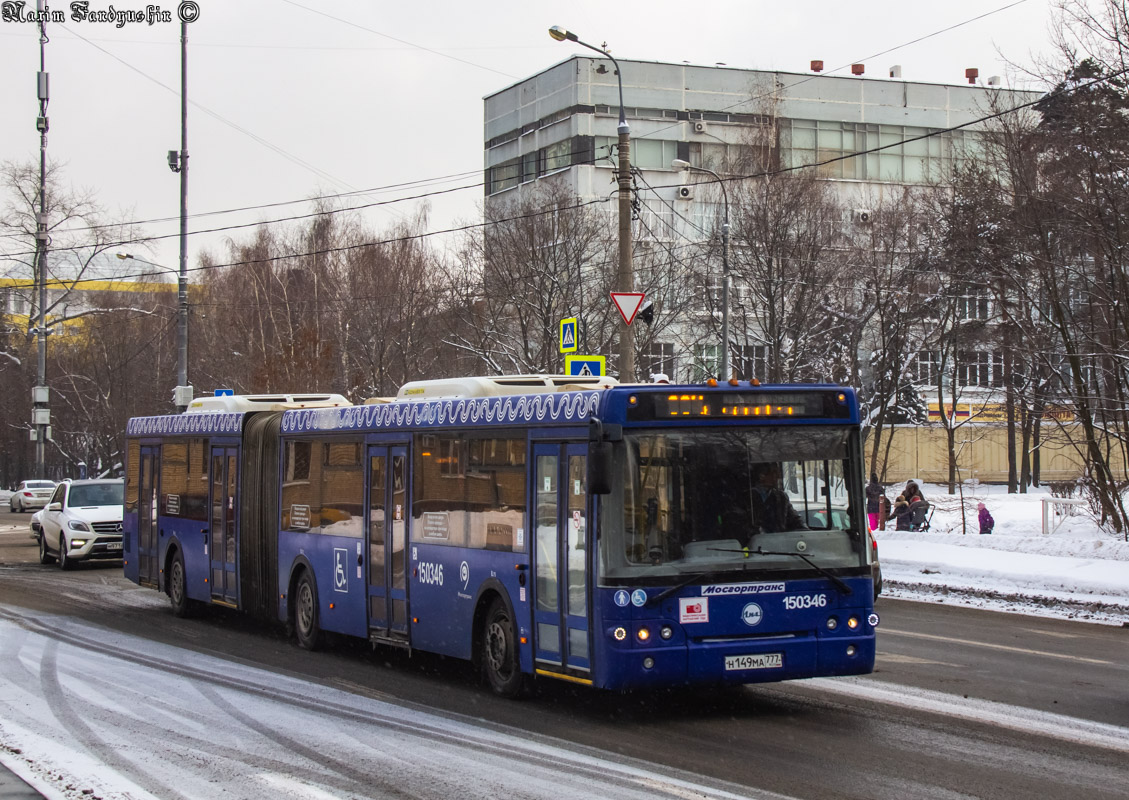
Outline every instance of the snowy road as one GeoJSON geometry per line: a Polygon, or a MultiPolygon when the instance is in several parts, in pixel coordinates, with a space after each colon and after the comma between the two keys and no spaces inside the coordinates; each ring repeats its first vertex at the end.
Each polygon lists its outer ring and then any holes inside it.
{"type": "Polygon", "coordinates": [[[379,698],[327,687],[233,662],[96,628],[64,618],[16,609],[0,611],[0,709],[0,760],[49,797],[156,798],[364,798],[568,798],[748,798],[748,790],[617,759],[535,735],[386,702],[379,698]]]}
{"type": "Polygon", "coordinates": [[[0,532],[0,760],[50,798],[419,798],[761,798],[1012,798],[1025,795],[1092,800],[1129,797],[1129,709],[1123,700],[1129,666],[1121,628],[882,599],[878,671],[867,677],[760,685],[722,692],[633,697],[585,692],[550,683],[524,703],[490,697],[463,663],[343,645],[318,654],[301,651],[283,637],[220,610],[190,621],[173,618],[163,595],[128,584],[111,565],[93,565],[68,572],[35,564],[35,545],[23,531],[0,532]]]}

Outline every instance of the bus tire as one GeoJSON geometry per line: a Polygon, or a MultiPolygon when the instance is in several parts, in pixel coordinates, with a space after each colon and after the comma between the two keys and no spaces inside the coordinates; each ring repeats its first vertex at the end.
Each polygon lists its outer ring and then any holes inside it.
{"type": "Polygon", "coordinates": [[[44,565],[54,563],[55,558],[50,552],[47,546],[46,538],[42,531],[41,532],[38,538],[39,544],[39,563],[44,565]]]}
{"type": "Polygon", "coordinates": [[[321,648],[323,638],[319,622],[319,612],[316,587],[314,580],[308,571],[304,571],[298,581],[295,592],[294,625],[296,638],[299,646],[306,650],[313,651],[321,648]]]}
{"type": "Polygon", "coordinates": [[[185,618],[190,617],[194,609],[194,602],[188,598],[187,589],[186,572],[182,552],[176,548],[168,570],[168,577],[167,592],[174,615],[179,618],[185,618]]]}
{"type": "Polygon", "coordinates": [[[520,696],[524,688],[524,676],[521,672],[514,621],[504,601],[499,597],[495,597],[491,602],[485,617],[481,641],[481,661],[484,678],[494,693],[502,697],[513,698],[520,696]]]}

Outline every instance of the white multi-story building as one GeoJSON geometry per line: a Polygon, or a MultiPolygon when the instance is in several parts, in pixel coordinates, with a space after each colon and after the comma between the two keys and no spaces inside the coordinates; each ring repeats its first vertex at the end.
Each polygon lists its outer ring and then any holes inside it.
{"type": "MultiPolygon", "coordinates": [[[[908,186],[933,183],[949,175],[955,162],[976,155],[980,120],[998,109],[1032,101],[1038,94],[1002,89],[996,77],[982,83],[947,85],[902,80],[900,67],[889,68],[890,78],[791,73],[621,60],[624,108],[631,131],[631,165],[637,172],[637,238],[662,237],[665,231],[692,238],[715,228],[721,195],[695,174],[690,182],[671,165],[677,159],[720,172],[738,159],[739,153],[760,150],[777,169],[816,163],[819,176],[832,181],[842,208],[848,210],[844,224],[867,222],[869,211],[908,186]]],[[[485,98],[485,189],[487,209],[499,208],[548,181],[560,185],[580,199],[614,198],[620,79],[612,60],[598,56],[575,56],[485,98]]],[[[692,329],[654,342],[641,356],[639,372],[663,371],[678,379],[701,377],[702,363],[717,357],[717,345],[694,343],[692,329]]],[[[999,373],[990,351],[965,370],[969,385],[993,385],[999,373]]],[[[970,318],[984,318],[991,301],[979,296],[969,298],[970,318]]],[[[931,353],[923,353],[918,378],[929,381],[931,353]]],[[[749,365],[765,355],[747,347],[749,365]]],[[[614,219],[616,203],[606,204],[614,219]]]]}

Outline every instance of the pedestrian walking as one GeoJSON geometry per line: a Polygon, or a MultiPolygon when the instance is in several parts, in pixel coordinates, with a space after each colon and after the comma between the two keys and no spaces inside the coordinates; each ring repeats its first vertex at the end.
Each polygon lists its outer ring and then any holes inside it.
{"type": "Polygon", "coordinates": [[[979,533],[982,535],[992,534],[994,526],[994,519],[982,501],[978,505],[979,533]]]}

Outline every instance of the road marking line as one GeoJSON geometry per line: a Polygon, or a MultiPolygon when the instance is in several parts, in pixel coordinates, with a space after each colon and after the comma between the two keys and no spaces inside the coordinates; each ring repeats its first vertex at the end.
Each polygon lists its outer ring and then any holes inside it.
{"type": "Polygon", "coordinates": [[[886,628],[880,628],[880,635],[890,635],[961,644],[997,650],[1043,656],[1084,663],[1113,666],[1116,662],[1066,654],[1035,650],[1026,648],[947,637],[916,632],[891,630],[886,628]]]}
{"type": "Polygon", "coordinates": [[[911,686],[889,683],[865,677],[845,677],[841,678],[812,678],[796,683],[798,688],[807,687],[906,708],[915,709],[1010,729],[1027,734],[1046,737],[1123,752],[1129,752],[1129,728],[971,697],[966,698],[911,686]]]}
{"type": "Polygon", "coordinates": [[[937,665],[958,668],[962,667],[963,665],[906,655],[889,653],[879,652],[877,658],[880,663],[889,663],[922,664],[937,665]]]}

